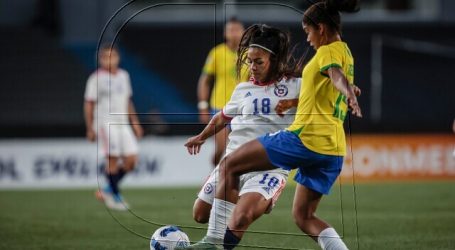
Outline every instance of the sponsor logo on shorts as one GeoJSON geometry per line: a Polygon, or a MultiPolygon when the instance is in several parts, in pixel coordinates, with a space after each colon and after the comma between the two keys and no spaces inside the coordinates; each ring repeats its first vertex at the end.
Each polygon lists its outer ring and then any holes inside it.
{"type": "Polygon", "coordinates": [[[213,185],[211,183],[207,183],[204,188],[204,192],[205,194],[209,194],[213,192],[213,185]]]}
{"type": "Polygon", "coordinates": [[[287,95],[288,94],[288,90],[287,86],[286,86],[282,84],[281,84],[277,86],[276,86],[274,90],[274,94],[279,97],[283,97],[287,95]]]}
{"type": "Polygon", "coordinates": [[[269,194],[270,194],[271,188],[272,187],[261,187],[269,194]]]}

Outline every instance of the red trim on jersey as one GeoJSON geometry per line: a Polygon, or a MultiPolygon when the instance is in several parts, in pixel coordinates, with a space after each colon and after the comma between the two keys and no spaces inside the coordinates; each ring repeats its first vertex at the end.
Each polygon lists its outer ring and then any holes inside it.
{"type": "Polygon", "coordinates": [[[254,85],[261,86],[266,86],[274,83],[276,81],[261,82],[257,80],[253,77],[252,78],[251,76],[250,81],[252,81],[254,85]]]}
{"type": "Polygon", "coordinates": [[[227,120],[231,120],[234,118],[229,116],[228,116],[225,114],[223,109],[222,108],[221,113],[222,117],[227,120]]]}
{"type": "Polygon", "coordinates": [[[283,190],[286,184],[286,181],[284,180],[283,179],[280,185],[280,186],[277,191],[272,198],[273,205],[275,205],[283,190]]]}

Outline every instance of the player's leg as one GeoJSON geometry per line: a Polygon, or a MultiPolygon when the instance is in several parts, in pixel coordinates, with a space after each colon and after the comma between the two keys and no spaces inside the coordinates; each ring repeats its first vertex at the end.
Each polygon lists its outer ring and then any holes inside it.
{"type": "Polygon", "coordinates": [[[293,207],[293,216],[298,227],[305,233],[312,237],[316,241],[317,241],[323,250],[339,250],[348,249],[337,233],[329,224],[316,216],[315,213],[322,197],[321,193],[312,190],[300,184],[297,184],[293,207]]]}
{"type": "Polygon", "coordinates": [[[266,212],[269,206],[271,206],[271,200],[266,200],[261,194],[257,193],[248,193],[241,196],[238,201],[234,210],[231,218],[229,221],[228,226],[226,232],[224,236],[224,249],[233,249],[239,243],[243,236],[245,232],[252,223],[266,212]]]}
{"type": "Polygon", "coordinates": [[[249,172],[270,170],[276,168],[269,159],[269,155],[264,147],[279,146],[274,140],[279,140],[279,138],[272,135],[268,135],[244,144],[224,158],[220,164],[219,177],[216,195],[212,206],[207,233],[203,240],[193,245],[178,249],[213,249],[222,248],[223,241],[219,238],[223,238],[227,227],[228,218],[230,218],[237,202],[239,190],[240,178],[241,175],[249,172]]]}
{"type": "MultiPolygon", "coordinates": [[[[130,126],[122,125],[111,126],[115,130],[118,135],[119,140],[117,144],[118,151],[121,156],[122,161],[122,165],[118,169],[117,173],[115,177],[115,184],[117,187],[118,193],[117,191],[116,196],[120,194],[119,184],[121,180],[125,177],[125,175],[134,170],[137,164],[138,160],[138,144],[135,136],[130,126]]],[[[122,197],[117,197],[120,199],[122,197]]]]}
{"type": "Polygon", "coordinates": [[[230,131],[229,127],[225,127],[225,128],[216,134],[215,135],[215,152],[213,156],[212,161],[213,166],[217,166],[225,153],[226,145],[227,145],[228,137],[230,131]]]}
{"type": "Polygon", "coordinates": [[[253,173],[242,175],[242,182],[240,196],[231,218],[228,224],[229,225],[224,238],[224,245],[225,249],[231,249],[238,245],[248,227],[261,216],[266,213],[270,213],[274,206],[286,184],[288,173],[284,171],[280,172],[267,172],[253,173]]]}
{"type": "Polygon", "coordinates": [[[215,248],[217,247],[222,248],[224,237],[227,227],[227,223],[231,217],[238,199],[240,180],[240,176],[244,173],[251,171],[257,171],[274,169],[275,167],[270,164],[266,153],[261,143],[257,139],[243,145],[223,159],[220,164],[218,183],[216,190],[216,197],[213,201],[212,209],[211,209],[206,237],[200,242],[186,249],[203,249],[209,244],[215,248]]]}
{"type": "Polygon", "coordinates": [[[195,201],[193,208],[193,217],[196,222],[205,224],[209,221],[210,213],[212,206],[213,200],[215,196],[215,191],[217,183],[218,175],[218,166],[211,173],[205,182],[198,194],[198,197],[195,201]]]}
{"type": "Polygon", "coordinates": [[[194,203],[193,208],[193,219],[198,223],[204,224],[208,223],[210,215],[210,211],[212,207],[212,204],[210,204],[198,198],[197,198],[194,203]]]}
{"type": "Polygon", "coordinates": [[[298,183],[294,199],[293,210],[295,221],[299,228],[318,242],[322,249],[347,249],[346,246],[333,228],[326,222],[316,216],[315,213],[323,194],[328,194],[334,182],[335,182],[341,171],[343,161],[343,157],[339,156],[324,155],[312,151],[304,147],[301,152],[305,159],[298,171],[294,179],[298,183]]]}

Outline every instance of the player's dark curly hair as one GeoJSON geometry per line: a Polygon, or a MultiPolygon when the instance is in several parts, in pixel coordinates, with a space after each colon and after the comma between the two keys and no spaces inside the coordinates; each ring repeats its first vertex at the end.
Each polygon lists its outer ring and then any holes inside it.
{"type": "Polygon", "coordinates": [[[341,34],[341,23],[340,12],[357,12],[359,9],[359,0],[325,0],[316,3],[310,6],[305,12],[303,16],[303,23],[307,25],[311,25],[319,29],[318,25],[322,23],[328,26],[331,31],[341,34]]]}
{"type": "Polygon", "coordinates": [[[241,39],[238,51],[238,58],[236,63],[237,69],[237,76],[240,77],[242,67],[245,63],[247,59],[247,54],[248,50],[252,44],[257,44],[273,52],[270,56],[271,65],[268,74],[266,78],[266,82],[273,81],[279,81],[285,77],[298,77],[301,73],[301,63],[296,61],[292,54],[290,42],[290,37],[289,33],[273,27],[263,24],[254,24],[246,29],[241,39]]]}

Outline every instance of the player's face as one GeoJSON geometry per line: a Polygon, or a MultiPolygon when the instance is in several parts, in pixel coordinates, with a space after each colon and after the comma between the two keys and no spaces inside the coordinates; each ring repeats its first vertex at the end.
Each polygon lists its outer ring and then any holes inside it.
{"type": "Polygon", "coordinates": [[[303,29],[304,31],[307,35],[307,41],[316,51],[321,45],[321,39],[322,37],[321,30],[312,25],[303,24],[303,29]]]}
{"type": "Polygon", "coordinates": [[[118,52],[115,50],[104,49],[100,54],[99,59],[100,66],[104,69],[114,71],[119,68],[118,67],[120,59],[118,52]]]}
{"type": "Polygon", "coordinates": [[[268,74],[270,66],[270,53],[260,48],[252,47],[248,49],[247,56],[247,62],[249,66],[250,71],[254,78],[260,81],[260,82],[264,82],[267,80],[266,78],[268,74]]]}
{"type": "Polygon", "coordinates": [[[232,42],[236,44],[239,44],[244,31],[244,28],[242,24],[238,22],[229,22],[226,24],[225,31],[225,37],[226,41],[228,41],[232,42]]]}

